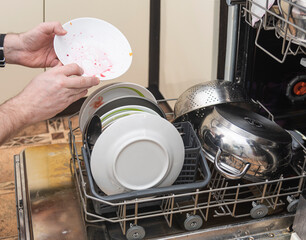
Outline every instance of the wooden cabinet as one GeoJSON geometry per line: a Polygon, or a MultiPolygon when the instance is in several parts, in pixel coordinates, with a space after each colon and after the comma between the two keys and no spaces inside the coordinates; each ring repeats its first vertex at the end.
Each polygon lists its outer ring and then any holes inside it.
{"type": "Polygon", "coordinates": [[[220,0],[161,0],[161,25],[160,78],[160,90],[166,98],[175,98],[188,88],[198,83],[206,81],[216,80],[217,70],[218,45],[219,25],[219,14],[220,0]]]}
{"type": "MultiPolygon", "coordinates": [[[[16,33],[23,32],[29,30],[37,25],[43,21],[43,0],[12,0],[8,1],[1,1],[1,18],[5,20],[0,21],[0,33],[7,33],[12,32],[16,33]]],[[[0,103],[14,96],[24,88],[31,80],[35,76],[40,73],[44,71],[43,69],[32,69],[19,66],[15,65],[7,65],[4,69],[0,68],[0,103]]]]}

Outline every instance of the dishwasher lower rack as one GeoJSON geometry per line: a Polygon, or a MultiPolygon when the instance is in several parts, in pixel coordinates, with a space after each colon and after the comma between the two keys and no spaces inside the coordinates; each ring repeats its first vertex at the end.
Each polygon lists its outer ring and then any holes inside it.
{"type": "MultiPolygon", "coordinates": [[[[106,222],[113,224],[119,223],[123,234],[128,239],[142,239],[145,235],[145,231],[141,226],[141,222],[147,219],[151,219],[163,217],[170,228],[172,227],[177,216],[186,216],[182,226],[189,231],[205,228],[206,223],[215,218],[223,219],[234,218],[239,219],[252,218],[259,219],[269,215],[279,214],[285,212],[294,212],[297,205],[299,196],[304,188],[306,175],[304,168],[306,160],[306,152],[304,147],[304,154],[303,167],[299,168],[292,166],[283,174],[277,179],[269,180],[253,183],[242,180],[228,180],[223,177],[210,166],[212,174],[210,181],[204,189],[193,189],[183,192],[177,192],[159,195],[159,194],[143,197],[143,196],[132,198],[122,199],[118,201],[108,201],[95,197],[90,190],[86,167],[86,155],[82,154],[76,145],[75,139],[75,133],[80,130],[78,128],[72,129],[71,124],[69,122],[70,130],[72,164],[75,180],[84,214],[84,220],[89,224],[93,223],[106,222]],[[107,206],[111,211],[100,214],[97,214],[92,206],[95,201],[107,206]]],[[[198,177],[205,179],[200,166],[198,169],[198,177]]]]}
{"type": "MultiPolygon", "coordinates": [[[[202,189],[209,183],[211,174],[207,163],[201,148],[201,144],[190,122],[182,122],[173,124],[182,138],[184,145],[184,162],[180,173],[175,182],[171,186],[134,191],[112,195],[107,196],[102,192],[96,184],[91,174],[90,160],[91,156],[91,150],[85,140],[84,146],[82,149],[82,153],[83,161],[85,165],[86,175],[90,193],[98,199],[107,202],[116,202],[138,198],[143,198],[161,196],[176,193],[183,193],[198,189],[202,189]],[[198,167],[202,174],[203,178],[197,178],[198,167]]],[[[117,209],[103,202],[94,200],[92,201],[95,212],[100,215],[115,211],[117,209]]],[[[160,201],[154,201],[150,203],[141,203],[138,208],[150,205],[155,205],[160,201]]]]}

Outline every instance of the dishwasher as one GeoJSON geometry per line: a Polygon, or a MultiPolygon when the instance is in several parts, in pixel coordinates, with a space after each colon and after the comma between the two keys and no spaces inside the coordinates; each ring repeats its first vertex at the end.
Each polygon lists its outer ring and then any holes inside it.
{"type": "MultiPolygon", "coordinates": [[[[305,94],[295,89],[303,89],[305,66],[304,59],[299,57],[305,53],[302,39],[306,31],[291,21],[289,14],[281,15],[277,6],[282,1],[288,4],[289,8],[297,7],[306,12],[306,9],[287,0],[273,1],[272,6],[269,1],[245,0],[247,1],[227,1],[229,18],[234,19],[234,24],[228,26],[227,31],[232,32],[234,37],[225,43],[236,50],[226,54],[233,60],[224,65],[224,72],[219,73],[218,77],[242,84],[245,90],[273,121],[279,122],[290,134],[298,152],[289,167],[278,178],[255,182],[228,179],[221,175],[205,157],[194,126],[187,121],[173,123],[184,141],[185,157],[183,168],[176,182],[170,187],[163,189],[151,189],[112,196],[107,196],[100,191],[93,180],[90,170],[90,148],[81,135],[79,127],[74,119],[78,117],[78,113],[69,117],[70,139],[68,146],[53,146],[42,148],[26,149],[19,155],[14,155],[15,167],[16,199],[19,239],[86,239],[90,240],[107,239],[261,239],[305,239],[305,208],[306,149],[303,143],[303,134],[295,134],[304,131],[305,120],[305,94]],[[257,64],[264,55],[271,63],[269,70],[273,67],[278,68],[280,64],[288,64],[289,74],[284,74],[286,79],[276,83],[263,79],[258,68],[263,68],[257,64]],[[37,183],[37,163],[38,159],[48,166],[46,181],[42,188],[37,183]],[[278,86],[285,83],[285,90],[277,100],[266,99],[262,91],[270,91],[269,86],[275,91],[284,89],[278,86]],[[274,55],[265,44],[275,37],[279,41],[277,45],[281,47],[281,57],[274,55]],[[263,11],[263,17],[253,12],[259,10],[263,11]],[[56,151],[66,153],[54,157],[56,151]],[[267,35],[262,45],[261,37],[267,35]],[[293,30],[300,33],[293,36],[293,30]],[[259,19],[255,24],[254,17],[259,19]],[[278,107],[282,103],[282,110],[278,107]]],[[[167,114],[169,121],[173,120],[173,111],[167,114]]],[[[173,100],[161,99],[158,103],[163,104],[173,100]]],[[[153,80],[152,90],[157,90],[153,80]]]]}
{"type": "MultiPolygon", "coordinates": [[[[79,128],[72,128],[73,122],[69,120],[71,133],[69,151],[71,155],[70,161],[66,160],[61,164],[66,165],[66,175],[73,177],[71,186],[52,190],[47,188],[38,190],[34,190],[35,182],[32,175],[27,179],[27,173],[34,172],[30,169],[37,167],[32,163],[31,154],[21,154],[15,156],[15,162],[17,190],[16,194],[20,235],[20,239],[32,239],[36,235],[40,236],[44,230],[39,228],[33,219],[46,220],[34,217],[42,211],[36,204],[42,202],[56,201],[55,196],[70,194],[71,199],[66,199],[61,210],[63,214],[67,215],[67,221],[57,226],[62,236],[56,239],[77,239],[76,236],[69,238],[70,232],[77,231],[71,226],[69,232],[67,226],[75,221],[79,222],[73,226],[84,225],[82,233],[86,238],[79,234],[80,239],[203,239],[265,239],[269,238],[282,239],[290,239],[294,217],[305,182],[305,149],[302,144],[298,147],[303,148],[304,153],[296,166],[291,165],[289,169],[277,179],[263,181],[254,183],[243,180],[229,180],[220,175],[205,159],[198,145],[192,125],[187,122],[174,124],[185,139],[185,162],[181,173],[174,185],[163,191],[154,188],[148,191],[106,196],[96,187],[89,169],[90,156],[87,151],[86,144],[82,144],[75,139],[79,128]],[[72,205],[79,214],[71,214],[68,210],[72,205]],[[69,213],[74,218],[69,221],[69,213]],[[194,181],[195,176],[199,181],[194,181]]],[[[52,239],[47,234],[45,239],[52,239]]],[[[83,227],[78,226],[78,232],[83,227]]]]}

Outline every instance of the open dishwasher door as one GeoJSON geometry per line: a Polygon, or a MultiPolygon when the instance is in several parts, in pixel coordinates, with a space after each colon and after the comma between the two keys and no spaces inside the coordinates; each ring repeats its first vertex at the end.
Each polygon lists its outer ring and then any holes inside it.
{"type": "Polygon", "coordinates": [[[17,219],[19,236],[19,240],[44,239],[86,239],[85,234],[85,230],[81,214],[79,203],[70,169],[70,157],[69,146],[66,144],[49,144],[51,145],[31,147],[27,148],[19,155],[14,155],[15,170],[17,219]]]}

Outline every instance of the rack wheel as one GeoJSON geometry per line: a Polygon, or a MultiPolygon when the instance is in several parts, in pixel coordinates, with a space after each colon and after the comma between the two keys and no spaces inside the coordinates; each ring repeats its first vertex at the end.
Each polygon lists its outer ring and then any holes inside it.
{"type": "Polygon", "coordinates": [[[187,216],[184,222],[184,228],[189,231],[197,230],[198,229],[202,226],[203,222],[202,218],[198,215],[191,215],[187,214],[187,216]]]}
{"type": "Polygon", "coordinates": [[[290,213],[292,213],[296,211],[298,204],[299,200],[292,197],[293,196],[289,196],[288,195],[287,200],[289,203],[287,207],[287,211],[290,213]]]}
{"type": "Polygon", "coordinates": [[[252,218],[257,219],[257,218],[261,218],[266,216],[268,212],[268,207],[266,205],[262,204],[257,204],[254,202],[252,203],[253,207],[250,212],[252,218]]]}
{"type": "Polygon", "coordinates": [[[127,230],[126,236],[127,240],[140,240],[144,238],[145,236],[145,229],[143,227],[136,225],[132,226],[127,230]]]}

